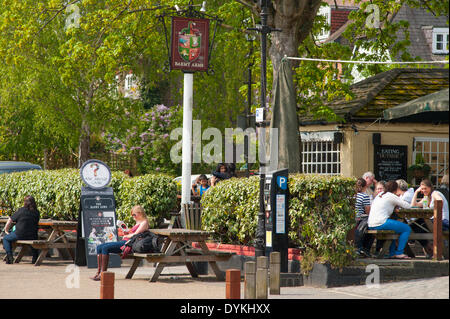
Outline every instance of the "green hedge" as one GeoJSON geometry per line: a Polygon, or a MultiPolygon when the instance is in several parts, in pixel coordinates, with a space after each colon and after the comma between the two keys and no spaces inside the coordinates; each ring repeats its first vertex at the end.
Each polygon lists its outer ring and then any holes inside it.
{"type": "MultiPolygon", "coordinates": [[[[32,195],[35,199],[42,218],[50,218],[58,220],[76,220],[78,216],[82,183],[78,169],[62,169],[62,170],[34,171],[6,174],[0,174],[0,206],[7,208],[4,214],[9,215],[16,209],[23,206],[23,198],[27,195],[32,195]]],[[[126,177],[122,172],[113,172],[110,185],[114,191],[116,202],[117,218],[131,224],[133,222],[129,212],[134,205],[142,205],[146,211],[151,222],[157,222],[165,218],[169,218],[169,213],[176,205],[176,186],[171,177],[161,174],[151,175],[151,174],[130,178],[126,177]]]]}
{"type": "MultiPolygon", "coordinates": [[[[291,196],[289,205],[290,227],[289,235],[290,246],[304,248],[305,258],[301,268],[307,272],[313,261],[322,260],[338,267],[347,264],[354,256],[354,249],[347,241],[347,234],[354,226],[354,191],[355,179],[349,178],[312,175],[290,174],[289,179],[289,188],[291,196]]],[[[257,216],[259,208],[259,177],[254,177],[247,179],[239,179],[235,178],[221,182],[215,187],[207,191],[202,198],[203,213],[202,221],[204,229],[214,231],[217,240],[223,243],[254,245],[257,226],[257,216]]]]}
{"type": "Polygon", "coordinates": [[[248,245],[253,243],[257,226],[257,215],[259,208],[259,187],[259,177],[251,177],[249,178],[234,178],[222,181],[216,186],[211,188],[203,195],[201,200],[202,208],[202,225],[204,229],[214,232],[215,239],[223,243],[248,245]]]}

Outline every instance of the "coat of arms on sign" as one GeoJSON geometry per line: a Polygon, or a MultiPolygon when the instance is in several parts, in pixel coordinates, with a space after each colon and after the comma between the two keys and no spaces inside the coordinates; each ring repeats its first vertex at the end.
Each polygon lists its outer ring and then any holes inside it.
{"type": "Polygon", "coordinates": [[[187,28],[183,28],[179,34],[179,38],[178,49],[180,56],[184,61],[188,62],[192,62],[196,60],[199,56],[201,51],[201,38],[202,36],[199,30],[195,28],[195,22],[189,21],[187,28]]]}

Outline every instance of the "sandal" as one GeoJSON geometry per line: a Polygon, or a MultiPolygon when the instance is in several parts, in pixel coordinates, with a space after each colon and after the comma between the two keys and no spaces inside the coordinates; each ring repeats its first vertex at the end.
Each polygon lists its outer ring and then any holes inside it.
{"type": "Polygon", "coordinates": [[[402,255],[395,255],[391,256],[391,258],[396,259],[411,259],[411,257],[409,257],[409,256],[405,254],[400,254],[402,255]]]}

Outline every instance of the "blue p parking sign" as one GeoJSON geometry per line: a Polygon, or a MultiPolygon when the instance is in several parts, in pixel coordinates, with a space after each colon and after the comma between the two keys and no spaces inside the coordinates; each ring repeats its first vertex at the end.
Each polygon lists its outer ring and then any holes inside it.
{"type": "Polygon", "coordinates": [[[287,189],[287,178],[284,176],[278,176],[277,179],[277,184],[280,189],[285,190],[287,189]]]}

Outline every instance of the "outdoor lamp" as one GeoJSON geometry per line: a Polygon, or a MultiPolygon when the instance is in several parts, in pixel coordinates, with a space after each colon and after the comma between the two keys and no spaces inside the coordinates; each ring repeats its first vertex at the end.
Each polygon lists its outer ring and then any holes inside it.
{"type": "Polygon", "coordinates": [[[206,1],[203,1],[202,4],[202,8],[201,6],[200,12],[206,12],[206,1]]]}

